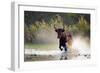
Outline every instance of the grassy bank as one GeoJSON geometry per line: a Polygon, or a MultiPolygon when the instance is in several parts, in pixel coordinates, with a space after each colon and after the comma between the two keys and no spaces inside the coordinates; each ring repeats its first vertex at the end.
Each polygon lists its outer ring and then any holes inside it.
{"type": "Polygon", "coordinates": [[[50,50],[57,49],[58,48],[58,44],[36,44],[28,43],[26,44],[25,42],[24,48],[30,49],[43,50],[50,50]]]}

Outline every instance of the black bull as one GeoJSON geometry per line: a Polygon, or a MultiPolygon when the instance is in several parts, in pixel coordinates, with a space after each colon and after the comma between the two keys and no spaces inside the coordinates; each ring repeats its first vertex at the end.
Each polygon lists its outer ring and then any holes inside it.
{"type": "Polygon", "coordinates": [[[57,37],[59,40],[59,49],[62,51],[64,47],[65,52],[66,50],[67,52],[67,48],[68,48],[66,44],[67,43],[72,39],[72,34],[69,32],[65,32],[65,30],[60,28],[59,29],[55,29],[55,30],[57,33],[57,37]]]}

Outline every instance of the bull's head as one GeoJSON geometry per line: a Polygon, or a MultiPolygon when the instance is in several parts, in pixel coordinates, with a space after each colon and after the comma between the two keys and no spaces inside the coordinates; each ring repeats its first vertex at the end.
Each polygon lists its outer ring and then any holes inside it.
{"type": "Polygon", "coordinates": [[[57,33],[57,38],[60,39],[61,38],[64,31],[65,31],[64,26],[62,27],[64,28],[56,28],[54,24],[54,28],[57,33]]]}

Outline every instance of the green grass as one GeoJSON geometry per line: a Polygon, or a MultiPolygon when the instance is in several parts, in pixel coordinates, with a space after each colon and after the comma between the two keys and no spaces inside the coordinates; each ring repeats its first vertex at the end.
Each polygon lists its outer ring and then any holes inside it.
{"type": "Polygon", "coordinates": [[[48,50],[57,49],[58,48],[58,44],[36,44],[28,43],[24,45],[24,48],[31,49],[44,50],[48,50]]]}

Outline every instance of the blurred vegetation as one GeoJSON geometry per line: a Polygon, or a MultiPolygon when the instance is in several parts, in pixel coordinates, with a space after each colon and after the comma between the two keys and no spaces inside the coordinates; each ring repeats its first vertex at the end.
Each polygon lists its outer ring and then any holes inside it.
{"type": "Polygon", "coordinates": [[[56,32],[54,30],[54,25],[58,28],[62,28],[64,24],[64,26],[66,31],[71,31],[73,34],[74,35],[82,34],[80,35],[90,37],[90,14],[81,14],[77,13],[79,14],[75,13],[60,13],[44,12],[39,12],[25,11],[24,14],[24,39],[25,43],[41,43],[41,41],[39,41],[41,38],[43,44],[44,43],[48,43],[44,41],[43,41],[41,37],[47,36],[49,39],[50,37],[50,35],[49,34],[52,34],[52,32],[56,32]],[[46,33],[49,33],[48,35],[46,33]]]}
{"type": "Polygon", "coordinates": [[[57,46],[58,48],[58,44],[37,44],[27,43],[27,45],[26,43],[24,47],[28,49],[34,48],[36,50],[49,50],[58,49],[57,46]]]}

